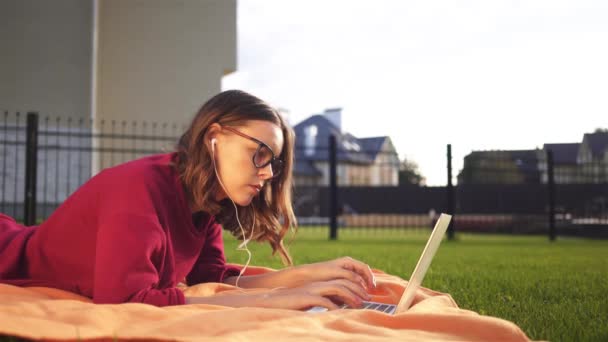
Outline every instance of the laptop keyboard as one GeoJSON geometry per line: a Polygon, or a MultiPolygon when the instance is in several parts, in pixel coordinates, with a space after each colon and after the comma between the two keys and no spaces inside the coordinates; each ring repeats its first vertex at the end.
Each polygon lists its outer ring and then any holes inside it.
{"type": "MultiPolygon", "coordinates": [[[[378,311],[383,312],[389,314],[394,314],[394,313],[396,309],[396,305],[391,304],[387,304],[375,302],[368,302],[364,301],[361,307],[355,309],[366,309],[378,311]]],[[[341,308],[346,309],[352,309],[345,304],[341,306],[341,308]]]]}
{"type": "MultiPolygon", "coordinates": [[[[366,309],[378,311],[389,314],[391,315],[395,313],[397,306],[392,304],[387,304],[375,302],[368,302],[364,301],[361,307],[357,308],[352,308],[345,304],[340,307],[340,309],[366,309]]],[[[324,312],[329,311],[324,307],[313,307],[306,311],[311,312],[324,312]]]]}

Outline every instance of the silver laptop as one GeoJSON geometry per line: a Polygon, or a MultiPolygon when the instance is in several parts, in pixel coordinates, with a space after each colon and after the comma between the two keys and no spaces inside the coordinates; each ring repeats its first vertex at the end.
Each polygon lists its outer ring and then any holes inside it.
{"type": "MultiPolygon", "coordinates": [[[[409,309],[414,298],[417,290],[421,284],[424,277],[439,246],[452,218],[451,215],[442,213],[437,221],[417,264],[403,293],[399,303],[397,305],[374,302],[370,302],[364,301],[361,307],[356,309],[369,309],[383,312],[388,314],[392,314],[404,312],[409,309]]],[[[313,307],[307,312],[323,312],[328,310],[325,307],[313,307]]],[[[353,309],[343,304],[342,308],[347,309],[353,309]]]]}

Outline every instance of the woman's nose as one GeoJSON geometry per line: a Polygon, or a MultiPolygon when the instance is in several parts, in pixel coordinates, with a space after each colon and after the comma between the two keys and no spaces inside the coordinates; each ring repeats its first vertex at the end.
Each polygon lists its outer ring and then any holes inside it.
{"type": "Polygon", "coordinates": [[[262,179],[266,180],[272,178],[274,174],[270,163],[267,165],[259,169],[259,175],[262,179]]]}

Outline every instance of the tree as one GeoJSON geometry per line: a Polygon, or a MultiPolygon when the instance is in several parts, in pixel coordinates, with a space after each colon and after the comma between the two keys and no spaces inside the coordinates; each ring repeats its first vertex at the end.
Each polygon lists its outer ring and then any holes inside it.
{"type": "Polygon", "coordinates": [[[400,163],[399,170],[399,185],[426,185],[426,180],[424,176],[422,176],[418,168],[418,164],[415,162],[404,157],[400,163]]]}

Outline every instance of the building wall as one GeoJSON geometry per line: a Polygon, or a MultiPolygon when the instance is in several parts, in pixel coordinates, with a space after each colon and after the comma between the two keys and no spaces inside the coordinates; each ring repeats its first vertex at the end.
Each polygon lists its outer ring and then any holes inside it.
{"type": "MultiPolygon", "coordinates": [[[[49,131],[60,130],[71,134],[88,133],[91,129],[85,124],[87,132],[75,124],[81,119],[95,118],[94,133],[101,132],[99,122],[104,119],[107,134],[110,121],[140,121],[177,123],[178,130],[189,122],[202,103],[221,90],[221,77],[236,69],[236,0],[52,0],[1,0],[0,5],[0,40],[3,44],[0,56],[0,112],[9,111],[8,124],[14,130],[0,133],[0,140],[17,139],[14,128],[14,112],[38,111],[41,115],[40,124],[44,130],[46,116],[72,117],[74,125],[68,127],[65,119],[57,126],[51,118],[49,131]]],[[[44,136],[38,140],[43,144],[49,143],[61,147],[51,150],[39,149],[38,202],[60,203],[84,181],[102,169],[140,156],[131,153],[114,157],[98,152],[68,151],[67,147],[94,148],[116,147],[114,143],[87,138],[60,138],[44,136]]],[[[0,189],[0,202],[23,202],[24,174],[24,147],[0,149],[0,181],[10,185],[0,189]]],[[[153,149],[159,144],[148,140],[128,145],[138,149],[153,149]]],[[[25,115],[21,115],[19,125],[24,125],[25,115]]],[[[138,134],[129,126],[128,132],[138,134]]],[[[170,129],[167,135],[174,135],[174,130],[170,129]]]]}
{"type": "Polygon", "coordinates": [[[392,146],[387,139],[383,144],[375,160],[373,165],[370,167],[372,176],[370,185],[377,186],[397,186],[398,182],[399,160],[392,146]]]}
{"type": "Polygon", "coordinates": [[[104,0],[99,2],[99,24],[97,109],[98,117],[107,120],[145,120],[151,122],[169,122],[188,123],[204,101],[221,91],[221,76],[236,70],[236,0],[212,0],[205,1],[191,0],[104,0]]]}
{"type": "MultiPolygon", "coordinates": [[[[337,166],[338,186],[398,186],[398,164],[392,164],[388,161],[377,162],[369,165],[346,164],[340,162],[337,166]]],[[[329,185],[329,162],[318,161],[313,164],[323,174],[317,180],[316,184],[323,186],[329,185]]],[[[300,176],[296,176],[296,185],[311,185],[310,179],[300,176]]]]}
{"type": "Polygon", "coordinates": [[[0,110],[16,111],[37,111],[44,114],[87,118],[91,117],[92,96],[94,8],[97,2],[97,28],[98,36],[96,93],[97,97],[97,119],[138,120],[187,123],[204,101],[221,90],[221,76],[236,70],[236,0],[175,0],[171,1],[157,0],[57,0],[51,1],[29,0],[3,0],[0,4],[0,40],[3,44],[0,56],[0,110]]]}
{"type": "Polygon", "coordinates": [[[51,1],[29,0],[2,0],[0,4],[0,40],[2,44],[2,51],[0,55],[0,110],[12,112],[37,111],[46,115],[67,116],[78,118],[90,118],[91,95],[92,17],[92,0],[55,0],[51,1]]]}
{"type": "Polygon", "coordinates": [[[577,158],[577,163],[579,164],[588,163],[592,161],[593,160],[592,156],[592,152],[588,143],[586,139],[583,139],[583,141],[581,144],[577,158]]]}

